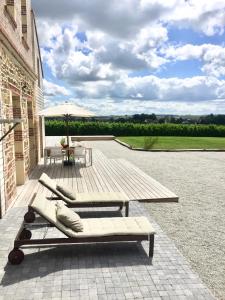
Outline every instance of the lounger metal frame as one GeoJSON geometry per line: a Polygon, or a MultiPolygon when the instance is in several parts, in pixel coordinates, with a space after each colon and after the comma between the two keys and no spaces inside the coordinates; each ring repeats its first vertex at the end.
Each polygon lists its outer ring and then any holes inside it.
{"type": "Polygon", "coordinates": [[[103,207],[119,207],[120,210],[124,209],[123,208],[124,205],[125,207],[125,216],[128,217],[129,215],[129,200],[125,202],[123,201],[120,202],[116,201],[99,202],[94,202],[94,201],[87,203],[75,203],[76,201],[75,199],[74,203],[70,203],[66,202],[59,197],[48,197],[49,200],[63,200],[67,207],[72,208],[86,208],[103,207]]]}

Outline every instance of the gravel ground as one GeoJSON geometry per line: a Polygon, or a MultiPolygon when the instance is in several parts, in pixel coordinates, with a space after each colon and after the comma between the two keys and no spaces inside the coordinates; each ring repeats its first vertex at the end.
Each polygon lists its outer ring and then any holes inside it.
{"type": "Polygon", "coordinates": [[[177,194],[180,198],[178,203],[159,203],[155,204],[151,203],[145,204],[150,213],[161,227],[176,244],[178,248],[190,262],[193,268],[200,276],[207,286],[217,295],[218,299],[225,299],[225,190],[225,152],[151,152],[143,152],[133,151],[126,148],[113,141],[103,141],[99,142],[92,142],[93,147],[99,148],[108,158],[124,158],[131,162],[177,194]]]}

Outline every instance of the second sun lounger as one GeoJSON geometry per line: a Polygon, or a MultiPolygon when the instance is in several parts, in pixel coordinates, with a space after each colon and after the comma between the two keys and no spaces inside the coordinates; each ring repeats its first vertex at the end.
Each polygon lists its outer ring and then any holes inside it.
{"type": "Polygon", "coordinates": [[[146,240],[150,241],[149,250],[149,256],[152,261],[154,249],[154,236],[155,232],[152,226],[146,217],[130,217],[104,218],[82,219],[83,231],[77,232],[66,226],[57,219],[56,207],[56,203],[46,200],[44,196],[37,196],[35,194],[31,201],[30,206],[36,214],[48,221],[49,225],[56,227],[59,231],[65,235],[65,237],[59,238],[55,238],[31,239],[31,231],[27,229],[27,224],[23,222],[14,242],[14,248],[9,254],[8,259],[11,264],[20,264],[24,258],[24,252],[19,248],[25,245],[49,245],[67,244],[88,243],[122,242],[134,242],[146,240]]]}
{"type": "MultiPolygon", "coordinates": [[[[125,205],[125,212],[126,218],[129,214],[129,200],[127,196],[123,193],[119,192],[102,192],[80,193],[76,193],[74,199],[72,199],[62,191],[62,189],[59,190],[57,187],[57,183],[46,174],[44,172],[39,179],[39,182],[57,196],[51,200],[63,200],[69,208],[88,207],[119,207],[121,210],[125,205]]],[[[75,194],[74,193],[71,188],[71,194],[75,194]]]]}

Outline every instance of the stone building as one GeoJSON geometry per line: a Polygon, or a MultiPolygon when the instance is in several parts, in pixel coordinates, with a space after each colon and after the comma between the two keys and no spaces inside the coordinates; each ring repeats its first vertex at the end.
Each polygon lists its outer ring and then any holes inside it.
{"type": "Polygon", "coordinates": [[[0,0],[0,120],[0,138],[13,124],[3,124],[2,119],[6,120],[19,118],[23,121],[18,125],[0,143],[0,217],[4,215],[8,208],[13,204],[17,191],[17,186],[25,183],[29,174],[38,162],[42,154],[42,123],[40,119],[37,115],[38,110],[43,109],[44,102],[42,91],[42,80],[43,74],[37,33],[34,14],[32,10],[30,0],[0,0]]]}

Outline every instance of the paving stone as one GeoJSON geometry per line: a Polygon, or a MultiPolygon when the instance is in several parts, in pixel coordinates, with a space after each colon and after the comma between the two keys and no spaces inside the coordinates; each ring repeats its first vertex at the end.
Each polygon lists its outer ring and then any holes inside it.
{"type": "MultiPolygon", "coordinates": [[[[22,217],[26,209],[22,207],[11,208],[6,217],[0,220],[0,234],[3,238],[0,243],[0,259],[2,263],[0,273],[1,282],[0,291],[0,300],[7,299],[47,299],[89,299],[93,300],[116,299],[156,299],[160,300],[165,299],[180,300],[185,299],[214,300],[213,296],[197,275],[191,269],[189,264],[176,248],[174,244],[154,221],[142,203],[130,202],[130,216],[147,216],[157,231],[153,264],[149,264],[147,253],[148,249],[148,242],[143,242],[138,245],[134,243],[123,243],[83,245],[43,248],[24,249],[25,258],[21,265],[13,266],[7,264],[7,255],[16,234],[16,229],[8,239],[4,239],[5,229],[13,223],[16,228],[22,221],[22,217]],[[27,291],[31,290],[32,294],[27,291]]],[[[33,230],[33,237],[50,236],[61,236],[55,228],[46,229],[40,228],[33,230]]],[[[96,217],[100,210],[96,209],[96,217]]]]}

